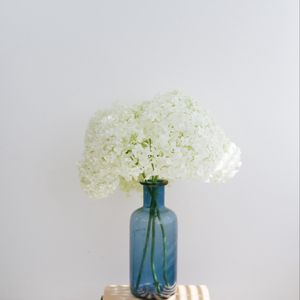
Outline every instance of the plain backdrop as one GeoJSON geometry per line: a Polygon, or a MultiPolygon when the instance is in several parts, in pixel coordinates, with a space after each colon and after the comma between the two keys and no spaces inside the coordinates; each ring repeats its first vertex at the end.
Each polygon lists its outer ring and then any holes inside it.
{"type": "Polygon", "coordinates": [[[128,104],[151,98],[158,93],[178,89],[200,99],[229,137],[241,147],[243,163],[240,173],[228,183],[219,185],[196,182],[176,182],[167,187],[166,204],[178,214],[179,224],[178,282],[182,284],[207,284],[213,300],[298,300],[298,61],[298,0],[212,0],[208,1],[146,0],[75,1],[65,0],[0,0],[0,152],[0,300],[98,300],[107,284],[128,284],[128,223],[131,212],[142,204],[142,194],[133,194],[128,197],[119,192],[104,200],[89,199],[82,191],[79,184],[77,165],[83,151],[84,134],[89,120],[96,110],[110,107],[113,102],[128,104]]]}

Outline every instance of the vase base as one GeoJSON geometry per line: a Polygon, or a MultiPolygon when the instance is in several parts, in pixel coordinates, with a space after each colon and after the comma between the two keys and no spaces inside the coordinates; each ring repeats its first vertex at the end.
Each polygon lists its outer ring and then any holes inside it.
{"type": "MultiPolygon", "coordinates": [[[[204,285],[177,285],[176,291],[174,295],[169,298],[169,300],[210,300],[208,288],[204,285]]],[[[104,296],[101,300],[137,300],[137,296],[139,299],[139,295],[133,295],[129,285],[110,285],[105,287],[104,296]]]]}
{"type": "Polygon", "coordinates": [[[149,284],[141,285],[140,286],[137,290],[131,289],[131,292],[134,296],[142,299],[153,300],[167,299],[169,298],[176,293],[176,288],[177,286],[175,282],[172,286],[160,286],[158,292],[157,290],[154,286],[149,284]]]}

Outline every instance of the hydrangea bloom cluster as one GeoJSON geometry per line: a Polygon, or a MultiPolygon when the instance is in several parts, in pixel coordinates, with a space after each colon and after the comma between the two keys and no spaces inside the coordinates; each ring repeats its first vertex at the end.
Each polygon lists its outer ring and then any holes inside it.
{"type": "Polygon", "coordinates": [[[110,110],[97,112],[90,122],[86,133],[84,154],[79,166],[81,184],[84,190],[92,197],[101,198],[110,194],[120,186],[125,190],[129,190],[138,186],[140,181],[148,180],[154,177],[171,181],[177,179],[193,179],[198,178],[208,182],[223,182],[234,176],[241,164],[240,159],[240,149],[228,139],[221,128],[217,126],[211,117],[202,107],[198,101],[177,91],[173,91],[158,96],[151,100],[129,107],[115,107],[110,110]]]}

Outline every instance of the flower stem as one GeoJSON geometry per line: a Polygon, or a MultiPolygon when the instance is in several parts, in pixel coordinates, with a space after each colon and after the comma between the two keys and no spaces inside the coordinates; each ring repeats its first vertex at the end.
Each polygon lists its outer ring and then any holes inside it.
{"type": "MultiPolygon", "coordinates": [[[[151,196],[151,205],[150,212],[152,216],[152,235],[151,254],[151,269],[155,287],[157,293],[160,293],[160,287],[159,283],[155,266],[155,220],[157,215],[158,207],[157,209],[156,189],[152,187],[149,187],[149,191],[151,196]]],[[[152,181],[156,182],[157,178],[156,177],[152,177],[152,181]]]]}
{"type": "Polygon", "coordinates": [[[155,211],[157,211],[157,209],[155,207],[154,214],[152,218],[152,237],[151,254],[151,267],[154,283],[155,287],[157,292],[160,293],[160,288],[159,284],[155,267],[154,258],[155,260],[155,216],[155,211]]]}
{"type": "MultiPolygon", "coordinates": [[[[163,241],[163,277],[166,285],[169,285],[167,278],[166,272],[166,268],[167,244],[166,236],[163,224],[162,224],[159,210],[157,206],[155,189],[151,187],[147,187],[149,188],[149,192],[151,196],[151,202],[147,227],[146,238],[140,267],[135,287],[138,289],[141,279],[142,274],[144,269],[145,260],[147,255],[147,251],[150,237],[150,231],[152,232],[151,245],[150,261],[151,265],[151,270],[154,282],[155,289],[159,295],[161,290],[159,283],[155,265],[155,221],[157,216],[160,227],[162,233],[163,241]]],[[[156,182],[158,177],[154,176],[151,178],[152,182],[156,182]]]]}
{"type": "Polygon", "coordinates": [[[149,243],[150,231],[152,219],[153,218],[151,212],[149,212],[149,216],[148,221],[147,230],[145,244],[144,246],[142,259],[138,275],[136,284],[136,288],[137,290],[140,283],[141,277],[144,267],[145,260],[147,252],[148,245],[149,243]]]}
{"type": "Polygon", "coordinates": [[[167,278],[167,272],[166,274],[167,266],[166,262],[167,254],[167,241],[165,232],[164,227],[161,220],[159,209],[157,209],[157,215],[159,222],[161,230],[163,241],[163,277],[166,285],[168,286],[170,285],[167,278]]]}

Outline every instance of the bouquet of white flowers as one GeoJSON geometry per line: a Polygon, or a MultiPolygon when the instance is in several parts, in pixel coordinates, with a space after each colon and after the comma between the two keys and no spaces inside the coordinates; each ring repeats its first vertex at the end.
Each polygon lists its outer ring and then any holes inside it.
{"type": "Polygon", "coordinates": [[[110,110],[97,112],[90,122],[86,133],[84,155],[79,165],[81,184],[84,190],[92,197],[101,198],[110,194],[120,185],[125,191],[139,186],[139,182],[149,180],[166,179],[170,181],[177,179],[199,178],[207,182],[213,181],[218,182],[223,182],[229,178],[234,176],[241,164],[240,159],[240,149],[229,140],[221,128],[217,126],[211,117],[202,107],[198,101],[177,91],[174,91],[157,96],[152,100],[128,107],[116,107],[110,110]]]}

